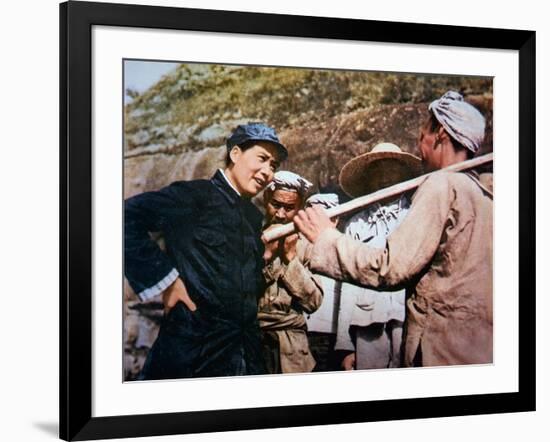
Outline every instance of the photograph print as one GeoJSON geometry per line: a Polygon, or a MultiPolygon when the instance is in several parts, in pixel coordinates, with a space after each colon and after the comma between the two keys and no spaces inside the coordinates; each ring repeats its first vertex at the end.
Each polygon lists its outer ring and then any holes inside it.
{"type": "Polygon", "coordinates": [[[124,135],[124,318],[123,379],[133,381],[252,375],[276,375],[493,363],[493,77],[341,70],[125,59],[123,64],[124,135]],[[325,212],[343,204],[350,207],[334,218],[325,212]],[[296,227],[290,234],[277,233],[289,223],[296,227]],[[375,194],[367,205],[360,198],[375,194]],[[402,185],[415,179],[414,187],[402,185]]]}

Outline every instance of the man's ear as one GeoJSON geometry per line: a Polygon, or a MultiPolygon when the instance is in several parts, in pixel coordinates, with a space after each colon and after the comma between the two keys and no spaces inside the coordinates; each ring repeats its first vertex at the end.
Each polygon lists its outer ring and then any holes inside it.
{"type": "Polygon", "coordinates": [[[236,145],[232,147],[229,153],[229,156],[233,164],[237,164],[236,163],[242,154],[243,151],[242,150],[239,146],[236,145]]]}
{"type": "Polygon", "coordinates": [[[442,145],[449,137],[449,136],[445,129],[442,125],[439,125],[438,129],[437,130],[435,147],[438,145],[442,145]]]}

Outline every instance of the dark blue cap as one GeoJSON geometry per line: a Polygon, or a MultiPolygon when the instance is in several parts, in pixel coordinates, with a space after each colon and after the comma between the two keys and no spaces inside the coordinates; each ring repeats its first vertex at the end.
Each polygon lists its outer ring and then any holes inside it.
{"type": "Polygon", "coordinates": [[[280,141],[274,129],[260,122],[252,122],[250,123],[238,126],[233,133],[227,140],[226,145],[229,150],[236,145],[240,145],[247,141],[264,141],[272,143],[277,147],[280,155],[280,162],[286,160],[288,156],[288,152],[285,146],[280,141]]]}

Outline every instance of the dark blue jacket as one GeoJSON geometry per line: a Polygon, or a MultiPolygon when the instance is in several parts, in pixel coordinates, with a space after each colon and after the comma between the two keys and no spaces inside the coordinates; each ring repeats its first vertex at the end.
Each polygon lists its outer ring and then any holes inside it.
{"type": "Polygon", "coordinates": [[[262,274],[263,245],[260,238],[262,215],[249,200],[241,198],[228,184],[219,170],[212,179],[174,183],[158,191],[143,193],[127,200],[125,208],[125,274],[136,294],[154,286],[176,268],[191,298],[197,304],[197,311],[191,312],[180,302],[170,311],[160,329],[158,337],[149,354],[140,378],[150,379],[247,374],[259,374],[264,372],[260,343],[260,333],[257,320],[257,301],[264,289],[262,274]],[[166,243],[166,252],[161,251],[156,242],[150,238],[150,232],[162,232],[166,243]]]}

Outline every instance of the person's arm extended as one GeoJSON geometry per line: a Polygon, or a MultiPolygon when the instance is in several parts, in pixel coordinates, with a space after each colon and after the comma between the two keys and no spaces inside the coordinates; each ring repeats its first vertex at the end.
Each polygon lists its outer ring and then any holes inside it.
{"type": "Polygon", "coordinates": [[[310,260],[310,267],[313,271],[327,275],[333,278],[375,288],[391,288],[405,283],[420,272],[433,258],[441,241],[447,223],[452,221],[451,205],[454,198],[454,194],[445,175],[435,174],[420,186],[413,198],[411,209],[401,225],[389,236],[385,249],[373,248],[340,233],[335,229],[329,229],[325,213],[314,211],[299,212],[296,223],[299,229],[314,243],[308,253],[310,260]]]}

